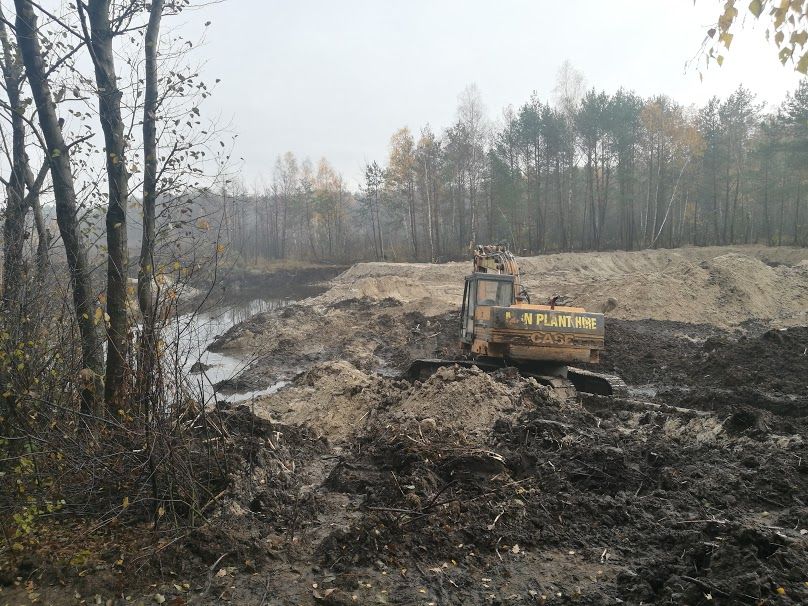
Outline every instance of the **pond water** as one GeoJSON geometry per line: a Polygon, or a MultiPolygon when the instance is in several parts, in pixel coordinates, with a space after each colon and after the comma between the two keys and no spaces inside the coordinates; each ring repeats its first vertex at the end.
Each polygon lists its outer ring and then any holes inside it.
{"type": "MultiPolygon", "coordinates": [[[[166,343],[177,345],[169,348],[178,358],[178,365],[186,371],[186,381],[195,397],[207,403],[213,403],[215,395],[219,401],[242,402],[260,395],[270,394],[284,386],[288,382],[280,381],[257,390],[231,394],[227,396],[217,395],[214,387],[217,383],[235,377],[253,361],[252,357],[236,357],[207,350],[208,346],[232,327],[258,314],[288,306],[298,300],[293,296],[276,297],[258,296],[220,304],[204,312],[184,314],[168,324],[163,332],[166,343]]],[[[312,294],[310,287],[301,293],[301,298],[312,294]]]]}

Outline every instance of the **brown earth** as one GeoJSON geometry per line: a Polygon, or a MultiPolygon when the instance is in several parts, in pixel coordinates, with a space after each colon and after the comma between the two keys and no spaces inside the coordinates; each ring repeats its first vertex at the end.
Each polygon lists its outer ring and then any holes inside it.
{"type": "MultiPolygon", "coordinates": [[[[215,343],[221,351],[261,353],[248,377],[265,385],[277,378],[292,378],[286,388],[243,405],[224,406],[221,414],[234,441],[232,481],[206,526],[158,553],[145,575],[111,587],[103,578],[60,576],[64,586],[117,603],[155,602],[155,594],[171,603],[311,604],[808,604],[808,323],[805,319],[808,251],[794,249],[724,248],[551,256],[522,261],[535,294],[559,292],[587,305],[614,295],[621,304],[607,322],[607,350],[599,368],[620,374],[633,390],[631,399],[586,397],[571,404],[509,368],[490,375],[475,369],[445,368],[425,381],[406,382],[394,375],[415,357],[453,354],[458,326],[452,299],[467,267],[361,264],[338,277],[329,292],[299,305],[253,317],[215,343]]],[[[65,596],[47,575],[26,572],[17,583],[33,579],[42,596],[65,596]]],[[[12,586],[0,598],[25,594],[12,586]]]]}

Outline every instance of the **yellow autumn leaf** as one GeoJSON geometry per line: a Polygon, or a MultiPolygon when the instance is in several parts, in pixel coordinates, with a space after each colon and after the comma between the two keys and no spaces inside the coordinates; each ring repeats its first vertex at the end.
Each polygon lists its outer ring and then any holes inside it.
{"type": "Polygon", "coordinates": [[[123,498],[122,507],[124,510],[128,508],[129,504],[129,498],[130,497],[126,496],[123,498]]]}
{"type": "Polygon", "coordinates": [[[801,46],[805,46],[806,42],[808,42],[808,32],[804,31],[796,32],[791,35],[790,40],[793,44],[798,44],[801,46]]]}
{"type": "Polygon", "coordinates": [[[803,74],[808,74],[808,51],[802,55],[802,56],[796,66],[797,71],[803,74]]]}

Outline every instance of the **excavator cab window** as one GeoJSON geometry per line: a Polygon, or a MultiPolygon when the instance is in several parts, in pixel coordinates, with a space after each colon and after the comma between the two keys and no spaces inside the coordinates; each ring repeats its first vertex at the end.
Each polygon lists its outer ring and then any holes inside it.
{"type": "Polygon", "coordinates": [[[494,275],[490,276],[476,274],[466,278],[461,316],[462,320],[461,331],[461,340],[466,343],[471,343],[474,338],[474,314],[477,306],[496,306],[507,307],[514,304],[514,288],[513,277],[509,276],[494,275]]]}
{"type": "Polygon", "coordinates": [[[513,302],[513,285],[512,281],[495,280],[480,278],[477,281],[477,305],[486,306],[510,306],[513,302]]]}

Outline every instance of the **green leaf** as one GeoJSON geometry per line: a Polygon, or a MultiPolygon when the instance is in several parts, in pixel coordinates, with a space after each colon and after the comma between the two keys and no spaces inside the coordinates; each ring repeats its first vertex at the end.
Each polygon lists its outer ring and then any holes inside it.
{"type": "Polygon", "coordinates": [[[717,62],[719,66],[722,66],[724,61],[724,59],[723,55],[718,55],[716,59],[717,62]]]}
{"type": "Polygon", "coordinates": [[[752,0],[749,5],[749,11],[758,19],[761,13],[762,13],[763,7],[761,0],[752,0]]]}

